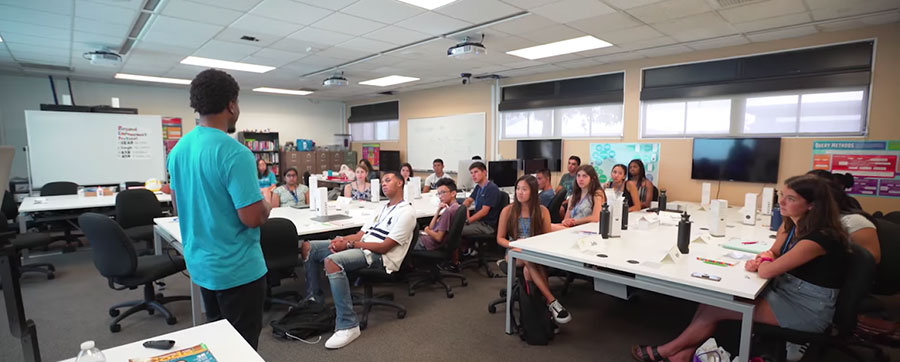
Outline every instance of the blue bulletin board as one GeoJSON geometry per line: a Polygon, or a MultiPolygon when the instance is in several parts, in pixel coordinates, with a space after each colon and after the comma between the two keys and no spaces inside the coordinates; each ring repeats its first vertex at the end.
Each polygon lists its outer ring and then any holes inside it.
{"type": "Polygon", "coordinates": [[[623,164],[627,166],[632,159],[639,159],[644,163],[647,177],[655,184],[658,184],[658,176],[660,152],[660,143],[590,143],[590,150],[591,163],[595,168],[602,183],[610,181],[610,173],[614,164],[623,164]]]}

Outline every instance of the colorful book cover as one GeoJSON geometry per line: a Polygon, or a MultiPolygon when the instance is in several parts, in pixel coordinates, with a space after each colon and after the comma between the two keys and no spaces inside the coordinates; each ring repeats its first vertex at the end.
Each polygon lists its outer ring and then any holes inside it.
{"type": "Polygon", "coordinates": [[[216,358],[211,353],[205,344],[199,344],[199,345],[154,357],[136,358],[129,359],[129,362],[217,362],[216,358]]]}

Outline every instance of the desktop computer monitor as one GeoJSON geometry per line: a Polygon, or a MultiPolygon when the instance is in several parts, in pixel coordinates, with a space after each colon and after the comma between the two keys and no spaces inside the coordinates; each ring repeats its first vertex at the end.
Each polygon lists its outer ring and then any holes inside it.
{"type": "Polygon", "coordinates": [[[490,161],[488,164],[488,179],[493,182],[499,187],[514,187],[517,179],[518,160],[505,160],[503,161],[490,161]]]}
{"type": "Polygon", "coordinates": [[[472,163],[477,162],[483,162],[479,160],[460,160],[458,164],[458,173],[456,183],[458,189],[463,190],[472,190],[475,185],[473,181],[469,172],[469,167],[472,163]]]}

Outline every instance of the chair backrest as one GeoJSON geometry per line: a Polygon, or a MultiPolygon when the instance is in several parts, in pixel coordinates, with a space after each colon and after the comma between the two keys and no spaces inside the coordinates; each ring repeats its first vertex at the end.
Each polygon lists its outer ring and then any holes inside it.
{"type": "Polygon", "coordinates": [[[844,335],[848,335],[853,332],[857,322],[857,318],[861,303],[868,294],[870,286],[875,274],[875,266],[874,259],[870,253],[864,248],[856,244],[850,244],[851,251],[848,257],[848,267],[844,282],[837,299],[833,321],[839,334],[844,335]]]}
{"type": "Polygon", "coordinates": [[[296,267],[299,263],[298,242],[298,234],[294,223],[288,219],[282,218],[270,218],[260,228],[260,242],[267,268],[271,271],[296,267]]]}
{"type": "Polygon", "coordinates": [[[41,197],[42,196],[73,195],[78,194],[78,184],[73,182],[63,181],[58,182],[51,182],[46,184],[41,187],[40,192],[41,197]]]}
{"type": "Polygon", "coordinates": [[[876,226],[880,249],[881,256],[881,260],[876,269],[875,281],[873,285],[873,293],[881,295],[892,295],[900,292],[900,224],[895,223],[884,219],[875,219],[876,226]]]}
{"type": "Polygon", "coordinates": [[[461,205],[457,209],[452,218],[451,224],[445,236],[446,240],[442,248],[449,251],[452,251],[457,249],[461,243],[461,234],[466,222],[466,215],[467,211],[466,207],[461,205]]]}
{"type": "Polygon", "coordinates": [[[116,221],[124,228],[128,228],[136,226],[153,225],[153,219],[162,216],[162,208],[158,199],[154,193],[146,189],[132,189],[119,192],[116,197],[115,203],[116,215],[116,221]]]}
{"type": "Polygon", "coordinates": [[[653,185],[653,190],[652,201],[659,201],[659,191],[656,185],[653,185]]]}
{"type": "Polygon", "coordinates": [[[510,204],[510,197],[508,193],[503,191],[500,191],[498,201],[496,207],[499,209],[497,210],[501,210],[505,207],[510,204]]]}
{"type": "Polygon", "coordinates": [[[889,212],[882,217],[882,218],[887,220],[896,224],[900,224],[900,211],[891,211],[893,212],[889,212]]]}
{"type": "Polygon", "coordinates": [[[112,278],[123,277],[133,275],[137,267],[137,256],[132,241],[118,224],[107,216],[96,213],[84,213],[78,217],[79,224],[91,246],[93,259],[95,266],[103,277],[112,278]]]}
{"type": "Polygon", "coordinates": [[[3,198],[1,206],[0,204],[0,209],[8,218],[4,218],[0,221],[5,221],[14,220],[18,216],[18,212],[16,202],[12,193],[8,190],[5,190],[3,198]]]}
{"type": "Polygon", "coordinates": [[[555,194],[550,203],[548,207],[551,219],[551,223],[558,223],[562,222],[563,216],[560,212],[561,207],[563,202],[566,198],[566,192],[560,192],[555,194]]]}

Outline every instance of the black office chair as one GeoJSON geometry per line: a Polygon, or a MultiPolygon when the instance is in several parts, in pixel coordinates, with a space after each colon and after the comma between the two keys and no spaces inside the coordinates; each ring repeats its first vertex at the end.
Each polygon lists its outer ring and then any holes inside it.
{"type": "Polygon", "coordinates": [[[872,289],[872,293],[877,295],[888,296],[896,294],[900,291],[900,224],[889,221],[885,219],[876,219],[875,221],[881,255],[881,260],[876,269],[874,281],[872,289]]]}
{"type": "MultiPolygon", "coordinates": [[[[0,244],[11,243],[15,249],[17,253],[27,249],[29,250],[41,247],[45,247],[54,242],[54,240],[49,233],[40,232],[20,234],[9,228],[9,224],[5,222],[6,216],[4,212],[0,211],[0,220],[4,220],[0,225],[0,244]]],[[[47,279],[55,279],[55,266],[49,263],[31,263],[29,264],[21,265],[19,269],[21,273],[30,272],[42,273],[46,275],[47,279]]]]}
{"type": "Polygon", "coordinates": [[[652,191],[653,193],[651,202],[652,201],[659,201],[659,190],[656,185],[653,185],[653,189],[652,191]]]}
{"type": "Polygon", "coordinates": [[[266,275],[267,281],[266,299],[264,309],[269,310],[272,304],[277,304],[297,307],[300,296],[297,291],[287,291],[273,294],[272,289],[280,284],[281,279],[290,278],[296,278],[295,268],[301,264],[299,255],[297,230],[293,222],[284,218],[272,218],[260,227],[260,243],[268,271],[266,275]]]}
{"type": "MultiPolygon", "coordinates": [[[[496,233],[491,235],[485,236],[478,238],[473,238],[472,242],[477,251],[478,255],[474,258],[466,260],[460,263],[460,270],[471,267],[483,268],[489,278],[493,278],[498,275],[492,271],[488,264],[489,257],[486,254],[490,245],[496,246],[496,233]]],[[[510,201],[509,195],[505,192],[500,192],[496,207],[500,210],[509,205],[510,201]]],[[[490,257],[493,258],[499,257],[497,254],[490,257]]]]}
{"type": "Polygon", "coordinates": [[[900,211],[893,211],[885,214],[884,214],[882,218],[887,220],[896,224],[900,224],[900,211]]]}
{"type": "Polygon", "coordinates": [[[152,219],[162,217],[162,208],[158,199],[154,193],[146,189],[132,189],[119,192],[116,196],[115,205],[116,220],[123,229],[129,238],[136,241],[142,241],[146,243],[147,249],[141,252],[142,255],[151,255],[154,248],[154,233],[153,229],[154,223],[152,219]]]}
{"type": "Polygon", "coordinates": [[[49,196],[70,195],[74,195],[78,193],[78,184],[73,182],[63,181],[57,182],[51,182],[46,184],[41,187],[40,192],[40,196],[49,196]]]}
{"type": "Polygon", "coordinates": [[[79,216],[78,220],[91,245],[93,261],[100,274],[107,278],[109,286],[113,290],[135,289],[143,285],[144,291],[144,300],[131,301],[114,305],[109,310],[109,315],[116,318],[109,324],[110,331],[114,333],[121,331],[119,322],[128,316],[145,309],[151,315],[158,310],[166,319],[166,324],[175,325],[178,321],[164,305],[172,301],[191,300],[188,296],[165,297],[161,294],[156,294],[153,285],[155,281],[185,270],[185,263],[182,258],[169,255],[137,256],[133,242],[119,225],[107,216],[95,213],[86,213],[79,216]],[[120,315],[119,308],[131,307],[120,315]]]}
{"type": "Polygon", "coordinates": [[[443,281],[446,278],[455,278],[460,279],[462,286],[467,286],[467,282],[466,277],[461,274],[442,270],[438,267],[442,263],[451,262],[454,251],[459,248],[461,240],[461,231],[465,224],[467,211],[464,206],[460,206],[457,210],[454,215],[449,229],[444,236],[445,240],[439,249],[433,250],[412,250],[410,254],[413,264],[416,268],[425,267],[428,269],[423,272],[416,272],[409,274],[411,278],[407,293],[411,296],[415,295],[415,290],[425,285],[438,284],[442,285],[445,289],[447,298],[452,298],[454,295],[451,287],[443,281]]]}
{"type": "MultiPolygon", "coordinates": [[[[61,221],[52,221],[44,224],[49,227],[49,231],[61,230],[64,234],[60,239],[65,240],[69,245],[65,251],[74,251],[73,243],[79,246],[83,245],[76,235],[72,233],[79,228],[69,220],[63,220],[61,221]]],[[[73,195],[77,195],[79,186],[77,183],[65,181],[47,183],[40,188],[40,196],[52,196],[73,195]]],[[[54,214],[51,212],[44,214],[54,214]]]]}
{"type": "Polygon", "coordinates": [[[566,198],[566,193],[563,191],[555,194],[550,203],[548,210],[550,214],[551,219],[551,223],[561,223],[564,217],[560,212],[562,205],[566,198]]]}
{"type": "Polygon", "coordinates": [[[125,190],[121,190],[120,188],[119,192],[120,192],[133,188],[139,187],[143,187],[145,186],[145,182],[133,181],[126,181],[125,184],[125,190]]]}
{"type": "Polygon", "coordinates": [[[408,248],[401,267],[401,270],[388,274],[384,268],[366,268],[357,270],[352,273],[360,280],[365,292],[362,296],[355,295],[354,299],[354,305],[361,305],[363,309],[361,315],[359,326],[362,330],[367,328],[369,314],[373,306],[384,306],[393,308],[397,310],[397,318],[401,319],[405,318],[407,311],[406,307],[393,301],[394,297],[393,293],[383,293],[375,294],[373,288],[375,284],[382,283],[396,283],[405,282],[406,275],[409,271],[409,265],[410,255],[414,245],[418,242],[419,229],[417,225],[413,232],[413,237],[408,248]]]}

